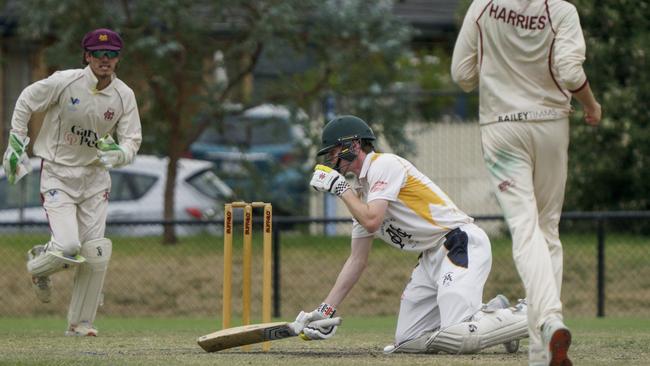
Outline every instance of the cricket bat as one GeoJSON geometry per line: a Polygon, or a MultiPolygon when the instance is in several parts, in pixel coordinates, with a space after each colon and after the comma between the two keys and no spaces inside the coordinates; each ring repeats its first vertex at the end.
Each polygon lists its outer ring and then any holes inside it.
{"type": "MultiPolygon", "coordinates": [[[[242,326],[225,329],[202,336],[197,339],[198,345],[207,352],[214,352],[230,348],[269,341],[272,341],[296,336],[289,326],[290,322],[273,322],[242,326]]],[[[341,324],[341,317],[325,319],[315,322],[317,326],[326,327],[341,324]]]]}

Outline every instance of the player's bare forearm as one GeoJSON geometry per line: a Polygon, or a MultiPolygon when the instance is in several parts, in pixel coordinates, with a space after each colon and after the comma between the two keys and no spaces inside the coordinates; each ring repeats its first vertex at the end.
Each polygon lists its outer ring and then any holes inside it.
{"type": "Polygon", "coordinates": [[[367,265],[369,253],[372,245],[372,237],[352,239],[351,249],[351,253],[340,272],[335,283],[324,302],[337,307],[343,300],[361,277],[367,265]]]}
{"type": "Polygon", "coordinates": [[[591,125],[597,125],[600,121],[602,117],[602,112],[600,104],[596,100],[591,89],[589,84],[587,82],[585,86],[578,91],[573,93],[573,95],[582,105],[584,109],[585,113],[585,122],[591,125]]]}
{"type": "Polygon", "coordinates": [[[374,200],[369,203],[366,203],[360,200],[352,190],[348,190],[340,197],[343,201],[354,218],[370,233],[377,231],[383,220],[389,202],[385,200],[374,200]]]}

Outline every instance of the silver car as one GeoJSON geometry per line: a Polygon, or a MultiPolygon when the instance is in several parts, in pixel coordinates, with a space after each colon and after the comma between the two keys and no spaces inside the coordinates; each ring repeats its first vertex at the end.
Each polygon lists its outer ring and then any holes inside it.
{"type": "MultiPolygon", "coordinates": [[[[127,166],[110,171],[112,183],[108,212],[108,232],[134,236],[155,235],[162,233],[162,225],[127,226],[125,225],[111,226],[110,222],[125,222],[163,220],[164,191],[167,172],[168,159],[145,155],[138,155],[133,163],[127,166]]],[[[233,192],[215,173],[214,164],[207,161],[181,158],[178,162],[175,193],[174,214],[176,220],[203,220],[221,216],[223,207],[223,203],[232,198],[233,192]]],[[[15,185],[8,184],[3,169],[0,169],[0,222],[46,222],[47,218],[42,207],[39,189],[40,158],[31,158],[33,171],[15,185]]],[[[177,226],[177,233],[181,235],[196,232],[191,226],[177,226]]]]}

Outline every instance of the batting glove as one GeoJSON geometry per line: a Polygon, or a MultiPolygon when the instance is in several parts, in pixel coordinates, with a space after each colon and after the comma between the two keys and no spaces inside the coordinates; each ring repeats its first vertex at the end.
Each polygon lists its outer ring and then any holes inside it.
{"type": "Polygon", "coordinates": [[[344,192],[351,188],[345,179],[340,173],[333,169],[324,165],[318,164],[315,168],[310,184],[315,190],[323,192],[329,192],[340,197],[344,192]]]}
{"type": "Polygon", "coordinates": [[[336,311],[335,307],[325,303],[321,303],[314,311],[308,313],[303,311],[300,312],[293,323],[289,324],[292,330],[296,335],[300,335],[308,324],[319,320],[328,319],[333,317],[336,311]]]}
{"type": "Polygon", "coordinates": [[[126,156],[124,151],[122,147],[116,143],[110,135],[104,137],[99,139],[96,146],[98,150],[97,155],[101,164],[107,169],[119,167],[126,163],[126,156]]]}
{"type": "Polygon", "coordinates": [[[28,155],[26,153],[26,148],[30,140],[28,136],[21,136],[12,132],[9,137],[8,147],[3,156],[3,166],[9,183],[14,184],[27,174],[32,170],[28,155]]]}
{"type": "MultiPolygon", "coordinates": [[[[303,330],[300,336],[303,340],[309,341],[310,340],[325,340],[330,338],[334,336],[339,325],[321,326],[319,323],[323,322],[323,320],[309,323],[303,330]]],[[[337,317],[333,319],[338,319],[337,317]]]]}

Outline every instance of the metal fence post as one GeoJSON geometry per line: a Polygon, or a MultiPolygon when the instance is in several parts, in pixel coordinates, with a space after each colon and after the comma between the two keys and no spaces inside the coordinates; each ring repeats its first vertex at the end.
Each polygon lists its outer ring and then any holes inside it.
{"type": "Polygon", "coordinates": [[[605,232],[604,223],[605,219],[601,217],[597,217],[597,241],[598,239],[597,260],[597,317],[605,317],[605,232]]]}

